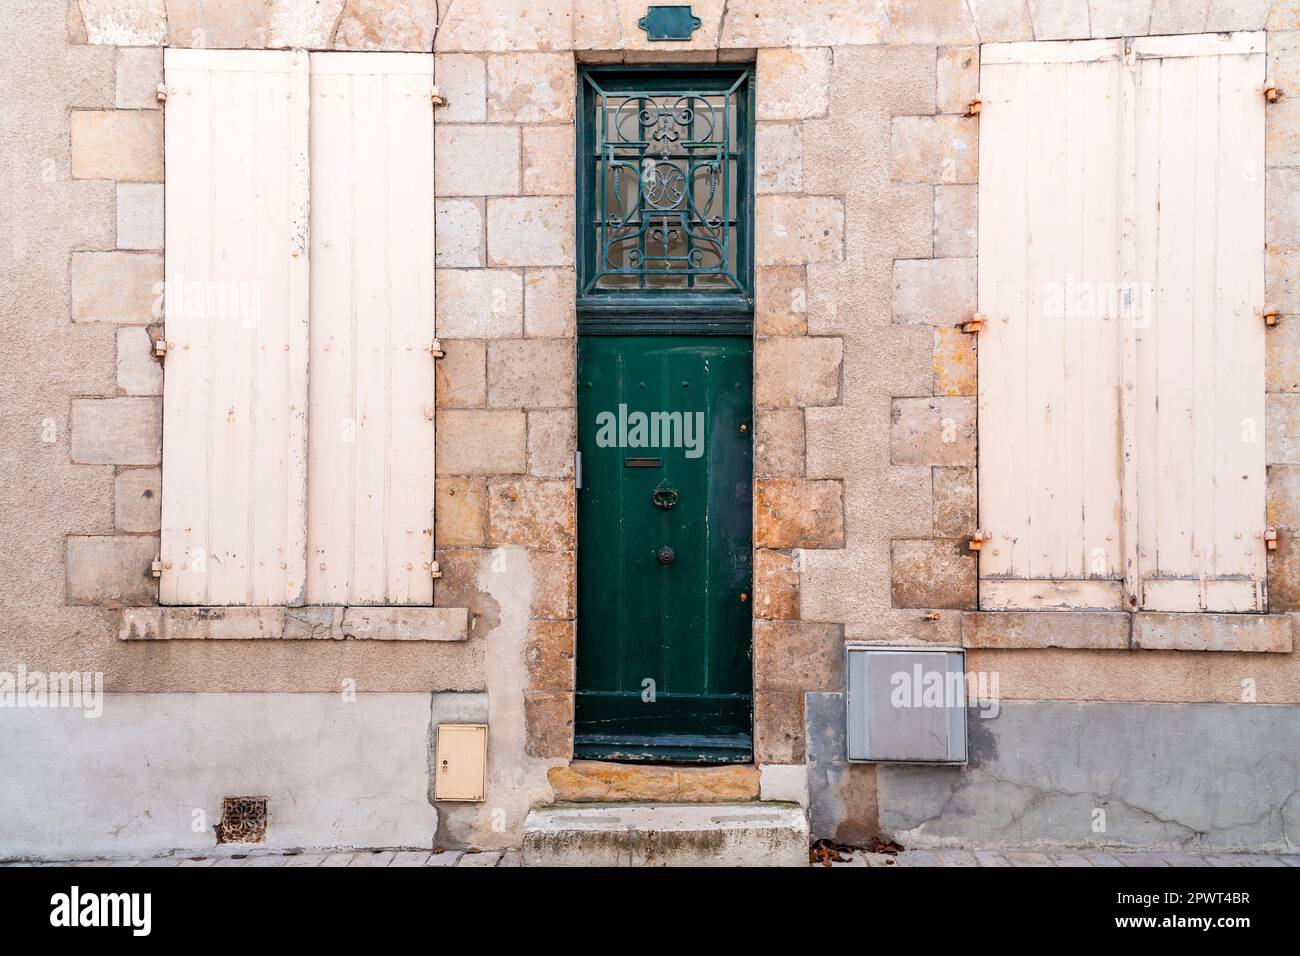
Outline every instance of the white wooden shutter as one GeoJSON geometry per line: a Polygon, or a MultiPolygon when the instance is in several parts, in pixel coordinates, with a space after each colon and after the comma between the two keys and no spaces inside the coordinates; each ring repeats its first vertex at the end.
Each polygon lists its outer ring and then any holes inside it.
{"type": "Polygon", "coordinates": [[[320,53],[311,55],[312,120],[311,133],[311,344],[307,602],[313,604],[432,604],[434,469],[434,240],[432,56],[428,54],[320,53]]]}
{"type": "Polygon", "coordinates": [[[1136,279],[1149,315],[1137,325],[1137,503],[1141,607],[1161,611],[1263,611],[1266,587],[1264,414],[1265,328],[1261,319],[1264,303],[1264,34],[1247,34],[1135,39],[1136,279]]]}
{"type": "Polygon", "coordinates": [[[1119,608],[1122,604],[1120,500],[1120,370],[1121,322],[1111,309],[1094,307],[1095,293],[1113,292],[1119,279],[1119,223],[1118,102],[1121,41],[995,44],[982,47],[979,210],[979,308],[989,321],[978,342],[979,474],[980,527],[992,536],[980,550],[980,605],[985,609],[1064,607],[1119,608]]]}
{"type": "Polygon", "coordinates": [[[1069,607],[1260,611],[1265,609],[1263,402],[1263,33],[986,46],[982,48],[979,300],[990,326],[979,340],[980,524],[991,536],[981,552],[981,608],[1069,607]]]}
{"type": "Polygon", "coordinates": [[[305,53],[271,51],[167,50],[165,55],[166,263],[164,415],[162,484],[161,601],[165,604],[252,605],[300,603],[305,579],[307,408],[308,262],[306,243],[308,191],[308,66],[305,53]]]}

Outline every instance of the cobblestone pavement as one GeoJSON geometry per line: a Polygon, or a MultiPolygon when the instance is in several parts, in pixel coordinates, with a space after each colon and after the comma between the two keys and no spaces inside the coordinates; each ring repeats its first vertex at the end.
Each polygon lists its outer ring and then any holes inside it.
{"type": "MultiPolygon", "coordinates": [[[[854,851],[850,860],[831,864],[835,867],[993,866],[1054,867],[1196,867],[1300,867],[1300,854],[1284,855],[1250,854],[1196,854],[1179,852],[1064,849],[1043,851],[955,849],[947,850],[908,850],[895,855],[854,851]]],[[[2,866],[148,867],[259,867],[263,866],[384,867],[460,866],[465,867],[522,866],[519,850],[485,852],[384,850],[351,852],[322,852],[291,854],[263,851],[242,854],[199,856],[170,856],[149,859],[29,862],[9,862],[2,866]]]]}

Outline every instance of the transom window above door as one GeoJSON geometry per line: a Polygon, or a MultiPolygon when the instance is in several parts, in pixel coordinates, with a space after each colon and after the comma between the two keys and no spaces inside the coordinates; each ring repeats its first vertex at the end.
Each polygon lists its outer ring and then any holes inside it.
{"type": "Polygon", "coordinates": [[[625,309],[634,302],[645,308],[676,306],[716,311],[749,312],[752,308],[752,143],[753,121],[751,69],[697,67],[674,69],[592,68],[582,74],[578,146],[579,308],[605,305],[625,309]]]}

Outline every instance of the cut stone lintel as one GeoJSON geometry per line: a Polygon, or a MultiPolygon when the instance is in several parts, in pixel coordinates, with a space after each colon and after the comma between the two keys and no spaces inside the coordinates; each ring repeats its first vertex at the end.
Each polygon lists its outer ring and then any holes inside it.
{"type": "Polygon", "coordinates": [[[1080,611],[1048,611],[964,612],[961,625],[962,645],[968,648],[1024,649],[1043,648],[1165,650],[1290,653],[1293,647],[1291,615],[1279,614],[1189,613],[1080,611]]]}
{"type": "Polygon", "coordinates": [[[182,640],[347,639],[425,641],[462,641],[468,638],[468,612],[466,608],[420,607],[320,607],[136,607],[124,609],[120,616],[119,638],[123,640],[182,640]]]}

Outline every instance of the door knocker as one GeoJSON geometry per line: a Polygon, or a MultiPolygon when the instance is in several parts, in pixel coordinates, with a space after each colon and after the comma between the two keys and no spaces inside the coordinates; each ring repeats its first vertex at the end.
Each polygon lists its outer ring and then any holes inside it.
{"type": "Polygon", "coordinates": [[[677,503],[679,495],[677,490],[670,485],[665,483],[658,486],[652,494],[652,500],[655,505],[663,510],[667,510],[671,508],[677,503]]]}

